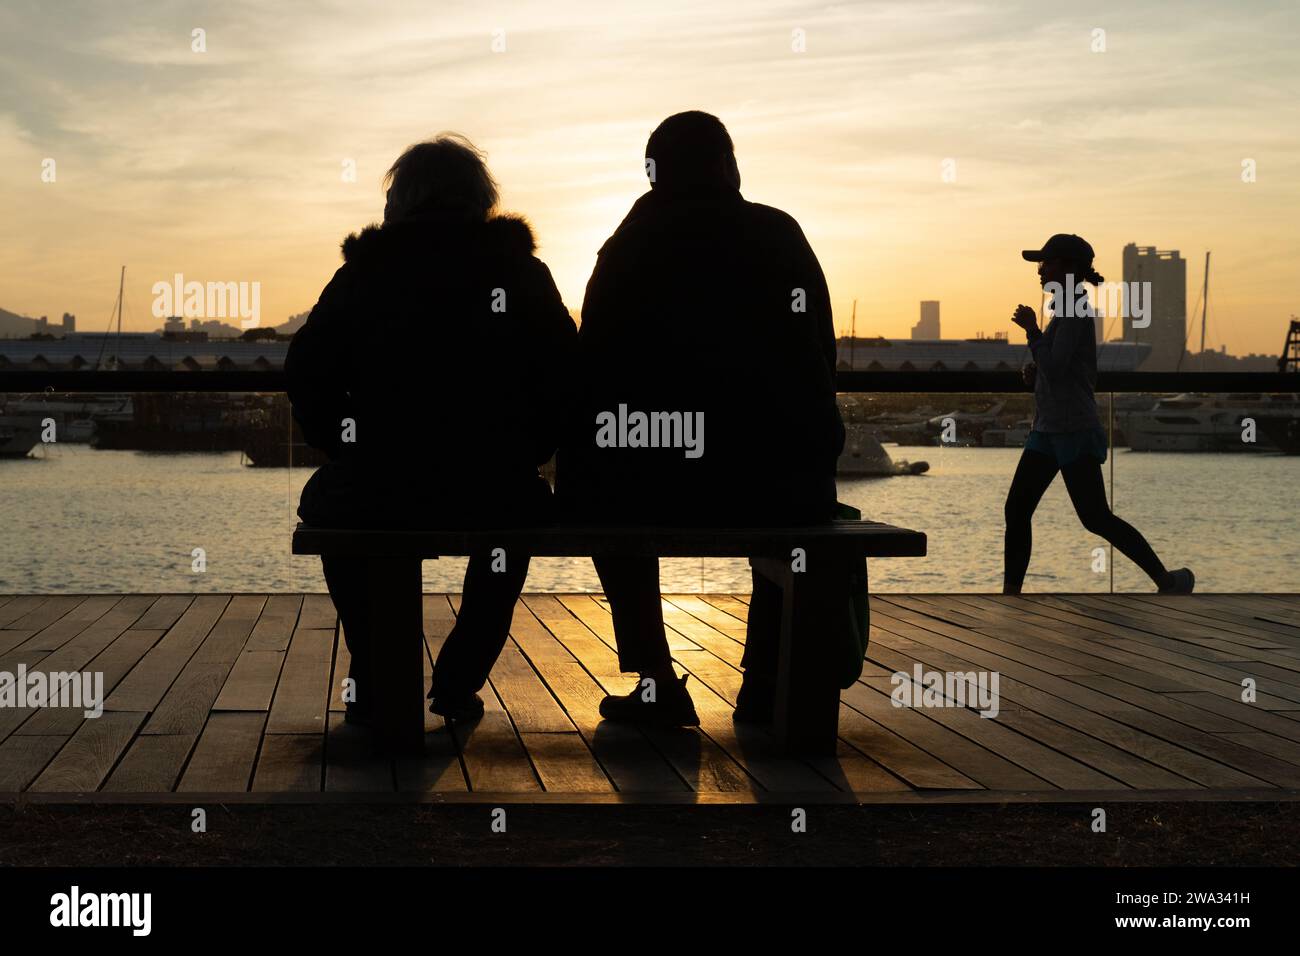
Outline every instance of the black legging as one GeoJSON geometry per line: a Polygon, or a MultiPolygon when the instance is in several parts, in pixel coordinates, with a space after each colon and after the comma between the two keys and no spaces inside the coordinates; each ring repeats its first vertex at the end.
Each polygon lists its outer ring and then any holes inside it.
{"type": "Polygon", "coordinates": [[[1163,583],[1167,573],[1165,567],[1140,532],[1112,513],[1107,503],[1100,463],[1094,458],[1083,456],[1064,468],[1059,469],[1053,456],[1027,449],[1022,454],[1005,503],[1004,594],[1020,594],[1029,563],[1032,545],[1031,518],[1041,498],[1059,470],[1080,521],[1088,531],[1105,539],[1139,566],[1158,586],[1163,583]]]}

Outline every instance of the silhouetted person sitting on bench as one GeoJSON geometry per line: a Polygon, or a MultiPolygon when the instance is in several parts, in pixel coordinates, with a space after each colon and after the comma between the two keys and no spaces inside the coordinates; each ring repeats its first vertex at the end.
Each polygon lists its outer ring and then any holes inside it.
{"type": "MultiPolygon", "coordinates": [[[[549,487],[538,471],[557,446],[560,388],[566,381],[577,333],[546,266],[533,255],[535,239],[523,218],[494,214],[498,189],[479,152],[464,138],[446,134],[407,149],[388,172],[384,220],[343,241],[343,262],[288,350],[285,366],[293,412],[309,444],[328,452],[332,461],[315,472],[303,490],[298,514],[311,525],[346,527],[491,527],[547,521],[554,515],[549,487]]],[[[434,667],[429,709],[450,719],[471,719],[483,713],[478,692],[506,641],[513,609],[527,575],[528,555],[472,555],[465,576],[461,609],[434,667]]],[[[323,557],[324,576],[347,637],[356,700],[348,705],[348,719],[364,723],[374,704],[368,696],[371,641],[389,638],[369,631],[365,559],[323,557]]]]}
{"type": "MultiPolygon", "coordinates": [[[[703,112],[686,112],[669,117],[650,135],[645,154],[650,187],[603,246],[586,292],[579,335],[578,410],[560,448],[556,489],[563,513],[587,522],[751,526],[820,523],[834,516],[836,459],[845,440],[834,389],[834,336],[828,290],[819,264],[795,220],[781,211],[744,200],[731,137],[719,119],[703,112]]],[[[621,669],[643,678],[627,697],[606,697],[599,710],[606,719],[673,725],[699,724],[690,696],[673,669],[662,616],[657,558],[603,556],[593,559],[612,611],[621,669]]],[[[737,719],[770,720],[774,703],[780,621],[780,588],[755,574],[737,719]]]]}

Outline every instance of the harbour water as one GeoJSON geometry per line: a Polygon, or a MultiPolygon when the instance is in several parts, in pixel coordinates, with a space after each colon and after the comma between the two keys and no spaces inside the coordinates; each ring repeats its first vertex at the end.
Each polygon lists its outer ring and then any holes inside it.
{"type": "MultiPolygon", "coordinates": [[[[254,469],[243,465],[239,454],[163,454],[96,450],[83,445],[60,444],[39,449],[37,458],[0,461],[0,593],[209,592],[323,591],[318,559],[288,553],[298,494],[311,472],[307,469],[254,469]],[[203,548],[205,570],[194,571],[194,549],[203,548]]],[[[1114,509],[1144,532],[1170,568],[1186,564],[1196,570],[1198,591],[1300,592],[1300,458],[1266,454],[1135,453],[1120,449],[1114,459],[1114,509]]],[[[871,561],[872,589],[897,592],[987,592],[1001,589],[1003,502],[1019,449],[890,447],[894,458],[928,459],[932,469],[924,476],[841,480],[838,496],[870,518],[922,530],[929,534],[929,557],[871,561]]],[[[1049,592],[1107,592],[1112,586],[1109,548],[1080,527],[1059,479],[1046,494],[1034,521],[1035,552],[1025,590],[1049,592]]],[[[748,591],[750,577],[744,560],[663,560],[663,586],[666,591],[748,591]]],[[[588,559],[536,559],[526,587],[534,591],[600,590],[588,559]]],[[[464,566],[463,559],[445,559],[424,564],[424,583],[428,591],[458,591],[464,566]]],[[[1112,574],[1114,591],[1150,591],[1149,581],[1118,554],[1112,574]]]]}

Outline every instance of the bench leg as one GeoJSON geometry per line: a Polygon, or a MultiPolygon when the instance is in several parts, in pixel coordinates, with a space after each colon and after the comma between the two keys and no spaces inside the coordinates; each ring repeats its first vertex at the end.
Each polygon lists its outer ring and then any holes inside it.
{"type": "Polygon", "coordinates": [[[368,579],[374,708],[374,737],[377,747],[389,754],[413,754],[422,752],[424,741],[424,693],[423,680],[425,652],[422,617],[422,580],[420,559],[380,558],[367,561],[368,579]]]}
{"type": "Polygon", "coordinates": [[[806,570],[793,573],[787,561],[753,561],[755,568],[783,587],[781,632],[773,731],[779,746],[788,754],[806,756],[834,756],[837,744],[840,691],[836,667],[848,597],[837,562],[809,553],[806,570]]]}

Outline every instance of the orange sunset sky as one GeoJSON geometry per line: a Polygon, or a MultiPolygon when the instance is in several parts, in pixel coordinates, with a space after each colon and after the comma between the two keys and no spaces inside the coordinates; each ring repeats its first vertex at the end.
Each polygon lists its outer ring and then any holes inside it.
{"type": "Polygon", "coordinates": [[[1011,312],[1036,292],[1034,270],[1017,255],[1057,231],[1078,231],[1097,248],[1099,270],[1117,281],[1124,242],[1180,249],[1188,261],[1188,309],[1197,303],[1204,252],[1212,249],[1209,344],[1237,353],[1280,351],[1287,317],[1300,311],[1295,279],[1300,265],[1300,5],[1293,2],[1176,3],[786,2],[303,2],[4,2],[0,7],[0,308],[28,315],[76,313],[83,332],[106,328],[122,264],[127,265],[127,329],[156,329],[150,287],[180,271],[189,281],[260,281],[263,326],[308,309],[339,262],[339,240],[382,214],[381,175],[404,146],[442,130],[461,131],[487,151],[507,208],[528,215],[567,304],[576,311],[599,246],[646,185],[641,160],[646,136],[663,116],[690,107],[716,112],[733,132],[747,198],[783,208],[799,219],[827,273],[841,332],[858,298],[858,333],[906,337],[922,299],[940,299],[945,337],[1009,330],[1011,312]],[[1255,160],[1256,182],[1242,182],[1242,161],[1255,160]],[[55,160],[55,181],[41,180],[45,159],[55,160]],[[192,49],[195,29],[204,30],[206,51],[192,49]],[[941,176],[951,158],[956,181],[941,176]],[[356,182],[342,175],[355,160],[356,182]]]}

